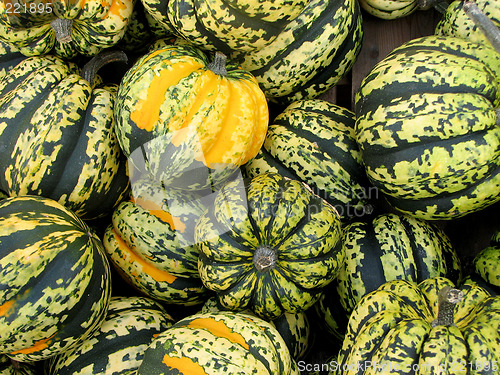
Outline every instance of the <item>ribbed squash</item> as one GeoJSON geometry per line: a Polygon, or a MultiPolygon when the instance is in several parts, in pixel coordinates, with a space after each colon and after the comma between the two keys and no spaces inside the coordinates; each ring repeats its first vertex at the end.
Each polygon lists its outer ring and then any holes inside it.
{"type": "Polygon", "coordinates": [[[174,0],[169,1],[153,0],[143,0],[147,12],[166,29],[185,39],[203,49],[214,51],[220,51],[227,54],[234,50],[249,52],[257,50],[269,44],[290,21],[297,17],[308,4],[307,0],[281,0],[277,1],[255,0],[246,1],[240,0],[219,0],[202,2],[190,0],[186,1],[174,0]]]}
{"type": "Polygon", "coordinates": [[[430,278],[418,284],[403,280],[390,281],[375,291],[365,296],[356,307],[350,318],[346,337],[336,363],[337,370],[329,374],[363,374],[354,364],[372,365],[370,371],[378,370],[386,374],[416,373],[435,374],[451,373],[476,374],[495,373],[499,370],[500,320],[500,297],[490,295],[482,288],[467,283],[457,290],[452,282],[444,278],[430,278]]]}
{"type": "Polygon", "coordinates": [[[301,13],[287,25],[271,43],[264,47],[250,53],[243,53],[236,51],[229,56],[255,76],[265,94],[271,101],[283,104],[289,104],[295,100],[314,99],[335,85],[347,75],[356,60],[361,48],[363,33],[362,14],[357,0],[311,0],[301,13]]]}
{"type": "Polygon", "coordinates": [[[396,19],[408,16],[418,10],[426,10],[433,7],[442,13],[446,10],[449,5],[448,0],[359,0],[361,7],[369,14],[378,18],[387,20],[396,19]]]}
{"type": "Polygon", "coordinates": [[[212,313],[201,313],[192,315],[180,320],[157,337],[146,351],[144,359],[136,375],[154,375],[167,374],[190,375],[199,374],[224,375],[249,374],[262,375],[299,375],[296,362],[292,359],[285,343],[273,325],[252,315],[227,311],[212,313]]]}
{"type": "Polygon", "coordinates": [[[30,1],[26,0],[7,0],[0,3],[0,39],[15,46],[26,56],[41,55],[51,53],[66,58],[71,58],[79,54],[91,56],[96,54],[102,50],[113,46],[122,38],[132,13],[134,0],[77,0],[73,1],[53,0],[30,1]]]}
{"type": "Polygon", "coordinates": [[[86,79],[82,78],[81,74],[91,77],[93,69],[80,70],[74,64],[65,62],[58,57],[48,56],[26,58],[9,71],[8,75],[0,79],[0,181],[0,188],[11,196],[24,195],[39,195],[56,200],[85,219],[92,219],[108,214],[125,195],[129,186],[126,163],[114,131],[113,108],[117,85],[93,85],[86,79]]]}
{"type": "Polygon", "coordinates": [[[113,296],[111,300],[105,319],[99,329],[74,349],[65,352],[47,361],[45,374],[63,375],[86,374],[98,375],[129,374],[135,373],[143,360],[145,351],[157,335],[169,328],[175,321],[159,303],[147,298],[133,296],[127,297],[113,296]]]}
{"type": "MultiPolygon", "coordinates": [[[[290,313],[285,313],[277,318],[270,321],[280,334],[287,346],[292,357],[297,360],[304,357],[308,352],[311,347],[311,327],[306,312],[290,313]]],[[[204,304],[199,313],[217,312],[220,311],[228,311],[220,303],[218,299],[214,296],[209,298],[204,304]]],[[[248,310],[243,311],[244,314],[253,314],[248,310]]]]}
{"type": "Polygon", "coordinates": [[[345,262],[332,286],[336,287],[340,297],[340,301],[348,315],[364,295],[376,289],[385,282],[398,279],[403,279],[418,283],[428,278],[435,277],[446,277],[455,283],[460,281],[462,271],[459,258],[450,240],[444,231],[431,223],[405,215],[387,213],[365,220],[352,223],[343,228],[343,247],[345,262]]]}
{"type": "Polygon", "coordinates": [[[192,193],[164,189],[161,185],[144,177],[132,181],[132,195],[130,200],[121,202],[112,214],[112,222],[106,229],[103,240],[106,251],[112,263],[125,280],[147,296],[168,303],[176,303],[188,305],[204,302],[208,293],[200,280],[197,267],[198,253],[194,241],[194,225],[205,209],[207,204],[202,197],[192,193]]]}
{"type": "Polygon", "coordinates": [[[221,305],[230,310],[250,310],[260,317],[273,320],[286,312],[294,313],[305,310],[314,304],[321,295],[323,289],[337,274],[342,263],[341,252],[341,229],[340,218],[334,207],[318,196],[314,195],[308,186],[296,180],[287,179],[276,173],[267,173],[256,176],[246,183],[242,181],[232,181],[223,186],[216,196],[214,204],[198,220],[195,230],[195,238],[199,253],[199,273],[204,285],[217,293],[221,305]]]}
{"type": "Polygon", "coordinates": [[[472,262],[472,268],[471,272],[467,277],[467,282],[473,282],[488,290],[490,294],[500,295],[500,231],[497,231],[492,237],[489,245],[477,253],[472,262]]]}
{"type": "MultiPolygon", "coordinates": [[[[472,42],[485,43],[489,43],[483,32],[466,13],[463,6],[465,1],[454,0],[450,5],[437,25],[435,31],[435,35],[460,37],[472,42]]],[[[500,3],[495,0],[475,0],[474,2],[481,11],[498,27],[500,27],[500,3]]]]}
{"type": "Polygon", "coordinates": [[[98,329],[104,318],[110,301],[110,268],[101,241],[79,217],[55,201],[47,198],[32,196],[20,196],[0,200],[0,354],[5,354],[14,359],[24,362],[44,360],[74,347],[98,329]]]}
{"type": "Polygon", "coordinates": [[[265,172],[273,172],[307,183],[315,193],[334,206],[344,221],[368,213],[370,209],[367,205],[371,198],[376,198],[368,185],[358,146],[355,137],[355,115],[350,110],[320,99],[295,101],[275,117],[269,127],[263,146],[257,156],[244,165],[245,174],[251,178],[265,172]]]}
{"type": "Polygon", "coordinates": [[[255,155],[262,145],[269,120],[268,108],[266,98],[252,75],[229,62],[218,53],[210,63],[206,54],[194,47],[176,45],[155,49],[139,59],[123,78],[118,92],[115,111],[119,141],[124,153],[140,171],[146,171],[167,187],[171,186],[188,190],[198,190],[220,185],[242,165],[255,155]]]}
{"type": "Polygon", "coordinates": [[[500,199],[500,134],[498,108],[500,104],[500,54],[486,44],[476,44],[457,37],[428,36],[409,41],[396,48],[365,77],[356,96],[356,136],[368,176],[372,182],[385,196],[391,205],[399,210],[423,219],[450,219],[460,217],[488,206],[500,199]]]}
{"type": "Polygon", "coordinates": [[[341,339],[345,333],[348,318],[354,308],[363,296],[373,291],[386,282],[401,279],[418,283],[430,277],[446,277],[456,283],[460,281],[462,272],[460,260],[450,240],[444,231],[431,223],[405,215],[387,213],[350,223],[343,228],[342,250],[345,261],[336,278],[325,290],[325,295],[315,308],[332,334],[341,339]]]}

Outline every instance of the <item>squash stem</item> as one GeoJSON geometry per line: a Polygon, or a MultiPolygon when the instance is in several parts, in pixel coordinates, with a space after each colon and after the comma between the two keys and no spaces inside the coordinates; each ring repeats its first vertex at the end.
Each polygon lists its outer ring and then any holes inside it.
{"type": "Polygon", "coordinates": [[[432,327],[440,326],[441,325],[446,326],[450,326],[454,325],[454,308],[457,303],[463,298],[463,292],[455,288],[448,286],[443,288],[439,291],[438,298],[438,315],[436,319],[431,323],[432,327]]]}
{"type": "Polygon", "coordinates": [[[226,66],[227,56],[221,52],[217,51],[215,54],[214,60],[209,64],[208,64],[207,68],[217,75],[220,75],[226,77],[228,74],[226,68],[226,66]]]}
{"type": "Polygon", "coordinates": [[[57,18],[51,22],[51,26],[55,33],[56,39],[59,42],[64,44],[72,41],[72,33],[73,19],[67,19],[57,18]]]}
{"type": "Polygon", "coordinates": [[[81,74],[82,78],[88,81],[92,87],[98,71],[101,68],[105,65],[112,62],[122,62],[126,63],[128,60],[127,55],[122,51],[103,51],[96,55],[84,65],[81,74]]]}
{"type": "Polygon", "coordinates": [[[464,1],[463,8],[466,14],[483,33],[490,42],[497,52],[500,53],[500,31],[497,27],[487,15],[479,9],[476,3],[472,1],[464,1]]]}
{"type": "Polygon", "coordinates": [[[418,8],[421,10],[426,10],[432,8],[436,9],[439,13],[443,14],[449,6],[449,2],[446,0],[419,0],[418,3],[418,8]]]}
{"type": "Polygon", "coordinates": [[[496,116],[496,125],[499,126],[500,126],[500,108],[496,108],[495,110],[496,116]]]}
{"type": "Polygon", "coordinates": [[[276,265],[277,259],[277,254],[275,249],[269,246],[262,246],[257,248],[255,252],[253,257],[253,261],[254,265],[259,272],[265,272],[271,269],[276,265]]]}

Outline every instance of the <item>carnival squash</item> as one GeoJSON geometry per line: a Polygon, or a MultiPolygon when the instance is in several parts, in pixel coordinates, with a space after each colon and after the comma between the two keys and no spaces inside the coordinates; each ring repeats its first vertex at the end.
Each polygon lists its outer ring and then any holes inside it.
{"type": "Polygon", "coordinates": [[[347,109],[321,99],[312,99],[293,102],[274,118],[268,130],[263,146],[256,156],[244,165],[245,175],[251,178],[261,173],[272,172],[307,183],[315,194],[326,200],[335,207],[344,222],[371,213],[369,202],[376,199],[377,193],[368,183],[358,146],[355,137],[355,114],[347,109]]]}
{"type": "Polygon", "coordinates": [[[134,0],[78,0],[74,1],[54,0],[42,0],[38,1],[22,0],[8,0],[0,2],[0,39],[16,47],[22,53],[27,56],[53,54],[66,58],[72,58],[79,54],[90,56],[94,55],[106,48],[112,47],[122,38],[132,13],[134,0]]]}
{"type": "Polygon", "coordinates": [[[166,303],[190,305],[203,302],[207,298],[208,290],[203,286],[199,277],[197,265],[198,255],[194,240],[194,230],[195,224],[209,203],[194,193],[163,188],[158,182],[151,180],[146,176],[132,180],[132,194],[129,200],[121,202],[112,214],[111,222],[105,231],[103,240],[105,248],[111,262],[125,280],[144,295],[166,303]]]}
{"type": "Polygon", "coordinates": [[[225,311],[224,312],[200,313],[189,316],[177,322],[168,329],[156,337],[146,352],[142,363],[136,375],[153,375],[168,374],[191,375],[197,374],[226,375],[249,374],[262,375],[299,375],[296,362],[291,357],[286,345],[273,325],[252,315],[225,311]]]}
{"type": "Polygon", "coordinates": [[[418,284],[404,280],[398,280],[389,282],[362,298],[350,317],[347,333],[334,370],[329,374],[358,374],[377,370],[386,374],[417,373],[435,374],[450,373],[468,373],[472,374],[493,373],[499,370],[500,320],[500,297],[490,295],[483,289],[474,285],[467,284],[458,289],[447,278],[429,278],[418,284]],[[361,364],[361,367],[351,364],[361,364]]]}
{"type": "Polygon", "coordinates": [[[221,305],[230,310],[250,310],[258,316],[267,319],[274,319],[286,312],[294,313],[306,310],[316,302],[321,295],[323,288],[331,282],[337,274],[343,262],[341,255],[341,229],[340,218],[334,207],[318,196],[314,195],[308,186],[298,181],[285,178],[278,174],[269,172],[257,176],[248,181],[232,181],[223,186],[216,196],[214,204],[203,214],[196,224],[195,238],[199,253],[199,271],[201,279],[207,288],[216,292],[221,305]]]}
{"type": "Polygon", "coordinates": [[[0,200],[0,353],[22,362],[29,362],[47,359],[75,346],[98,329],[104,319],[109,303],[111,291],[110,284],[110,267],[100,239],[79,217],[54,200],[36,196],[18,196],[0,200]]]}
{"type": "Polygon", "coordinates": [[[133,296],[126,297],[112,296],[106,316],[99,329],[76,347],[46,361],[45,375],[68,375],[88,373],[93,375],[128,374],[135,373],[143,360],[145,351],[157,335],[169,328],[175,321],[158,302],[148,298],[133,296]]]}
{"type": "Polygon", "coordinates": [[[167,187],[174,187],[185,190],[201,190],[218,186],[237,171],[238,167],[254,157],[262,145],[269,120],[268,108],[266,98],[252,75],[226,60],[223,54],[217,53],[210,63],[205,53],[194,47],[186,45],[172,45],[155,49],[139,59],[123,78],[117,95],[115,111],[118,138],[123,151],[130,161],[139,171],[148,173],[167,187]]]}
{"type": "Polygon", "coordinates": [[[117,84],[99,85],[94,82],[96,69],[102,56],[106,61],[110,54],[96,56],[92,63],[81,70],[75,64],[65,62],[58,57],[49,55],[26,58],[9,71],[8,75],[0,79],[0,126],[0,188],[10,196],[25,195],[39,195],[56,200],[85,219],[92,219],[106,215],[123,199],[129,188],[126,161],[119,146],[114,130],[113,107],[117,84]]]}
{"type": "Polygon", "coordinates": [[[489,206],[500,199],[500,130],[498,126],[500,98],[500,54],[486,44],[473,43],[458,37],[426,36],[409,41],[394,49],[388,56],[375,66],[365,78],[356,94],[356,138],[361,150],[366,172],[370,180],[396,209],[423,219],[449,219],[461,217],[489,206]]]}

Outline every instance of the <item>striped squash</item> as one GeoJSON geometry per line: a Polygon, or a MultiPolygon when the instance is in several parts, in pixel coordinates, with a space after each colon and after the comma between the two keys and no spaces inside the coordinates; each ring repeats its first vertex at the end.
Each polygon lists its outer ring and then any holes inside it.
{"type": "Polygon", "coordinates": [[[449,5],[450,0],[359,0],[361,7],[369,14],[378,18],[387,20],[396,19],[408,16],[418,10],[426,10],[433,8],[441,13],[445,12],[449,5]]]}
{"type": "Polygon", "coordinates": [[[305,0],[287,0],[269,1],[265,0],[213,1],[202,2],[191,0],[174,0],[170,1],[152,0],[143,0],[146,11],[167,30],[203,49],[213,51],[220,51],[227,54],[234,50],[239,51],[251,52],[262,48],[269,44],[290,21],[297,17],[309,2],[305,0]]]}
{"type": "Polygon", "coordinates": [[[16,48],[0,40],[0,80],[4,78],[8,74],[10,70],[14,67],[20,62],[26,58],[26,56],[22,55],[16,48]]]}
{"type": "Polygon", "coordinates": [[[330,374],[352,375],[361,373],[353,363],[372,364],[368,371],[377,370],[387,374],[416,373],[436,374],[451,373],[484,374],[497,372],[499,367],[500,297],[490,295],[482,288],[469,284],[457,289],[450,280],[443,278],[429,278],[418,284],[404,280],[399,280],[388,282],[375,291],[365,296],[356,307],[350,318],[346,336],[337,361],[337,371],[331,371],[330,374]]]}
{"type": "Polygon", "coordinates": [[[72,58],[79,54],[90,56],[94,55],[106,48],[112,47],[122,38],[132,13],[134,0],[111,0],[107,1],[95,0],[89,0],[65,1],[61,0],[21,1],[8,0],[0,2],[0,39],[16,47],[23,54],[27,56],[42,55],[50,53],[66,58],[72,58]]]}
{"type": "MultiPolygon", "coordinates": [[[[477,27],[464,10],[463,6],[465,2],[458,0],[454,0],[446,10],[441,19],[436,26],[435,35],[460,37],[472,42],[483,43],[488,43],[487,39],[482,31],[477,27]]],[[[486,14],[497,27],[500,27],[500,3],[496,0],[476,0],[474,1],[478,8],[486,14]]]]}
{"type": "Polygon", "coordinates": [[[203,302],[208,292],[203,286],[198,274],[197,264],[198,254],[194,241],[194,225],[203,212],[206,205],[202,197],[182,191],[164,189],[161,185],[145,177],[136,179],[134,176],[132,183],[132,195],[130,200],[121,202],[112,215],[112,222],[108,226],[104,234],[103,243],[109,258],[122,277],[137,290],[149,297],[168,303],[189,305],[203,302]]]}
{"type": "Polygon", "coordinates": [[[252,315],[226,311],[210,313],[200,313],[189,316],[179,321],[158,336],[146,351],[144,359],[136,375],[154,375],[167,374],[190,375],[199,374],[224,375],[249,374],[262,375],[299,375],[296,362],[291,357],[285,343],[273,325],[252,315]]]}
{"type": "MultiPolygon", "coordinates": [[[[304,357],[308,352],[311,347],[311,327],[306,312],[289,313],[285,312],[284,314],[270,322],[275,327],[286,344],[292,357],[297,360],[304,357]]],[[[227,311],[220,303],[214,295],[206,301],[200,311],[200,313],[216,312],[221,311],[227,311]]],[[[247,310],[242,311],[242,313],[255,315],[251,311],[247,310]]]]}
{"type": "Polygon", "coordinates": [[[285,312],[294,313],[308,309],[318,300],[324,287],[333,280],[342,264],[341,249],[341,229],[340,218],[334,207],[321,198],[313,194],[308,186],[296,180],[287,179],[278,174],[269,172],[257,176],[246,182],[239,180],[229,182],[217,193],[214,204],[199,219],[195,228],[195,239],[199,252],[199,271],[201,279],[207,288],[217,293],[221,305],[230,310],[250,310],[258,316],[270,320],[278,317],[285,312]]]}
{"type": "Polygon", "coordinates": [[[348,315],[364,295],[376,289],[385,282],[398,279],[403,279],[418,283],[428,278],[441,276],[446,277],[455,283],[459,282],[461,278],[461,264],[457,254],[450,240],[444,231],[432,223],[405,215],[387,213],[365,220],[361,220],[347,225],[343,230],[343,239],[344,265],[340,270],[336,280],[329,286],[335,286],[340,297],[341,304],[348,315]]]}
{"type": "Polygon", "coordinates": [[[448,219],[457,218],[482,209],[500,200],[500,133],[498,108],[500,104],[500,54],[486,44],[476,44],[457,37],[427,36],[409,41],[396,48],[365,77],[355,97],[356,129],[356,138],[361,150],[366,172],[371,181],[385,196],[391,205],[401,211],[423,219],[448,219]]]}
{"type": "Polygon", "coordinates": [[[40,195],[57,201],[87,220],[103,216],[109,213],[126,194],[129,187],[129,179],[127,175],[126,161],[120,149],[114,130],[113,108],[117,85],[92,86],[81,74],[86,75],[89,70],[80,70],[73,64],[51,55],[30,57],[17,64],[0,82],[0,184],[0,188],[11,196],[24,195],[40,195]]]}
{"type": "Polygon", "coordinates": [[[251,178],[265,172],[274,172],[290,178],[299,180],[308,184],[314,192],[335,207],[344,221],[370,212],[368,204],[371,198],[376,198],[368,185],[359,149],[355,137],[355,115],[350,110],[320,99],[312,99],[293,102],[274,118],[268,130],[263,146],[256,156],[244,165],[245,174],[251,178]]]}
{"type": "Polygon", "coordinates": [[[176,187],[185,190],[201,190],[219,185],[236,172],[239,166],[255,156],[263,143],[269,120],[267,101],[253,76],[225,59],[224,55],[217,53],[211,63],[201,50],[187,45],[172,45],[155,49],[139,59],[127,73],[121,82],[117,97],[115,112],[118,138],[123,151],[133,165],[142,172],[146,171],[167,187],[176,187]]]}
{"type": "Polygon", "coordinates": [[[145,351],[157,335],[169,328],[175,322],[172,318],[159,303],[148,298],[133,296],[127,297],[113,296],[110,301],[110,305],[105,318],[98,331],[84,341],[78,346],[46,361],[45,375],[63,375],[86,374],[98,375],[131,374],[136,372],[143,360],[145,351]]]}
{"type": "Polygon", "coordinates": [[[45,360],[77,345],[96,330],[103,321],[109,304],[110,296],[110,268],[101,241],[79,217],[54,200],[36,196],[19,196],[0,200],[0,353],[22,362],[45,360]]]}
{"type": "Polygon", "coordinates": [[[473,282],[486,289],[492,294],[500,295],[500,231],[497,231],[492,237],[489,245],[476,254],[472,262],[472,269],[469,275],[467,275],[466,282],[473,282]]]}
{"type": "Polygon", "coordinates": [[[294,101],[298,100],[315,98],[337,84],[351,69],[360,51],[363,38],[363,27],[361,10],[357,0],[311,0],[300,14],[288,24],[274,40],[268,45],[250,53],[243,53],[236,51],[229,56],[253,74],[269,100],[282,104],[289,104],[294,101]]]}

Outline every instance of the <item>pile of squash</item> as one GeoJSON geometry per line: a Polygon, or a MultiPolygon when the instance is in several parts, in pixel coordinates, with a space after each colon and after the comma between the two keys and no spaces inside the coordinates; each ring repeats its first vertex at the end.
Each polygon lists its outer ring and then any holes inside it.
{"type": "Polygon", "coordinates": [[[500,226],[488,245],[464,262],[442,224],[485,212],[500,201],[500,3],[494,0],[424,2],[384,0],[181,1],[177,0],[6,0],[0,3],[0,374],[88,375],[107,374],[260,374],[287,375],[309,374],[494,373],[500,369],[500,226]],[[363,17],[397,18],[433,6],[444,13],[433,34],[402,43],[372,68],[357,91],[352,110],[320,97],[348,76],[363,44],[363,17]]]}

